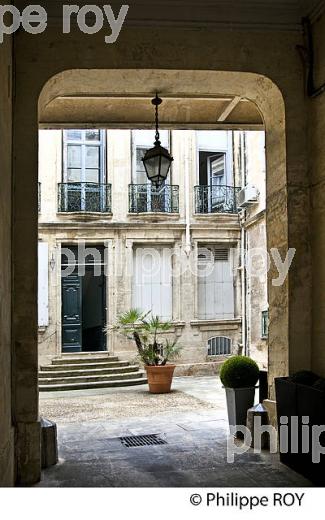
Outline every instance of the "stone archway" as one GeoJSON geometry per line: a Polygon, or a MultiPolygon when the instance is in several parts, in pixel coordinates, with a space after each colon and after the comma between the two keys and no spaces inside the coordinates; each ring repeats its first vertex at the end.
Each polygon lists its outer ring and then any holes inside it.
{"type": "MultiPolygon", "coordinates": [[[[246,72],[225,72],[190,70],[125,69],[113,70],[78,69],[65,71],[49,78],[39,95],[35,90],[31,95],[25,116],[21,101],[15,119],[16,132],[15,143],[16,156],[14,167],[15,184],[14,239],[15,272],[14,281],[14,313],[13,328],[15,348],[15,401],[14,406],[18,435],[18,481],[26,483],[36,482],[40,477],[37,369],[37,315],[36,292],[37,210],[37,122],[41,121],[46,109],[52,101],[61,96],[116,95],[126,98],[133,95],[149,97],[158,89],[163,95],[190,99],[199,95],[208,97],[241,96],[255,104],[263,118],[266,135],[267,167],[267,232],[268,248],[278,248],[283,259],[289,247],[294,247],[299,236],[306,196],[305,187],[295,186],[293,179],[288,180],[288,163],[292,163],[291,168],[294,172],[296,167],[295,146],[290,151],[291,157],[287,155],[286,117],[284,100],[278,86],[265,76],[246,72]],[[18,126],[26,121],[29,128],[29,138],[18,126]],[[29,310],[26,314],[26,293],[28,297],[29,310]],[[288,200],[289,193],[293,199],[290,207],[288,200]],[[37,121],[37,103],[39,108],[37,121]],[[26,258],[26,251],[30,253],[26,258]]],[[[309,320],[305,312],[301,317],[300,296],[308,295],[307,279],[303,280],[303,265],[310,265],[305,257],[300,256],[290,272],[288,278],[281,287],[274,287],[270,281],[278,275],[271,270],[269,276],[270,331],[269,340],[269,372],[271,385],[275,375],[285,375],[291,370],[308,366],[310,355],[309,320]],[[300,326],[294,326],[297,319],[300,326]]],[[[83,124],[76,113],[72,119],[73,124],[83,124]]],[[[308,253],[302,240],[300,244],[304,255],[308,253]]]]}
{"type": "MultiPolygon", "coordinates": [[[[281,92],[271,80],[263,76],[247,73],[203,71],[129,70],[71,70],[60,73],[49,80],[42,90],[39,100],[39,120],[43,126],[64,125],[64,100],[70,100],[70,121],[76,125],[84,125],[86,111],[82,110],[82,103],[89,103],[89,98],[98,99],[114,99],[118,97],[123,108],[123,99],[149,98],[157,90],[157,84],[164,97],[171,97],[188,103],[195,99],[223,98],[227,96],[243,98],[251,102],[258,110],[262,117],[266,134],[267,162],[267,233],[268,249],[277,248],[284,258],[289,247],[288,236],[286,152],[285,117],[285,108],[281,92]],[[72,99],[77,99],[82,102],[71,104],[72,99]]],[[[272,396],[272,384],[274,376],[289,373],[289,293],[288,280],[280,287],[273,287],[272,280],[278,276],[270,269],[269,278],[270,330],[269,337],[269,370],[272,396]]],[[[181,109],[174,112],[173,124],[183,128],[188,124],[181,109]]],[[[116,122],[103,120],[103,113],[98,109],[98,116],[94,122],[106,127],[117,126],[116,122]]],[[[209,121],[202,119],[201,124],[211,128],[228,128],[226,123],[212,125],[209,121]]],[[[133,114],[127,118],[128,127],[139,122],[132,119],[133,114]]],[[[169,123],[162,118],[162,123],[169,123]]]]}

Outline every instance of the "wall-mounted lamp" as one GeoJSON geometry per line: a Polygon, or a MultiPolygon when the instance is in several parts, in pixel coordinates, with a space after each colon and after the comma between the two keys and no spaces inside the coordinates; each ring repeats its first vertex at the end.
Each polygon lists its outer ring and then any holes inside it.
{"type": "Polygon", "coordinates": [[[56,263],[53,252],[49,263],[49,264],[52,271],[54,270],[56,263]]]}

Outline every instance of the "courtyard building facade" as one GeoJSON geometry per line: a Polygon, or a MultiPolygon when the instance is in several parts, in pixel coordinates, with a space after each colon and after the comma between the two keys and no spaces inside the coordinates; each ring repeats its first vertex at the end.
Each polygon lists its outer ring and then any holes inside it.
{"type": "Polygon", "coordinates": [[[181,357],[177,362],[177,372],[184,375],[215,372],[226,355],[244,351],[256,358],[262,368],[267,368],[267,337],[261,334],[261,313],[267,309],[266,275],[249,277],[242,265],[247,261],[247,247],[265,249],[265,165],[264,132],[173,130],[162,129],[160,138],[163,146],[169,149],[174,159],[168,178],[161,188],[156,188],[147,179],[142,159],[154,140],[154,130],[91,129],[40,130],[39,168],[39,362],[42,366],[65,354],[107,352],[131,363],[137,355],[133,343],[115,333],[105,334],[104,329],[116,323],[118,316],[133,306],[174,324],[170,334],[177,337],[182,349],[181,357]],[[255,189],[257,199],[238,202],[238,194],[247,187],[255,189]],[[258,233],[244,228],[253,219],[258,233]],[[242,323],[247,307],[250,318],[242,323]]]}

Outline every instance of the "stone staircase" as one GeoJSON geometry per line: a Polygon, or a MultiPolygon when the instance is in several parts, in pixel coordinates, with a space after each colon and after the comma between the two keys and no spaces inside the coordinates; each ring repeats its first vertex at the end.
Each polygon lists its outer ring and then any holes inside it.
{"type": "Polygon", "coordinates": [[[53,391],[76,390],[96,388],[116,387],[146,384],[147,380],[144,372],[140,370],[139,365],[130,363],[126,361],[120,361],[116,356],[87,354],[80,354],[76,355],[63,355],[61,358],[53,359],[51,365],[41,366],[39,372],[39,391],[53,391]]]}

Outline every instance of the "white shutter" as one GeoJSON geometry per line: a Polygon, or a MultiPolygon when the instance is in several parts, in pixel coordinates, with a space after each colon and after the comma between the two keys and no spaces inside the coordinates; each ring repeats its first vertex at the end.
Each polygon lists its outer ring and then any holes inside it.
{"type": "Polygon", "coordinates": [[[233,277],[231,269],[231,263],[230,252],[228,248],[223,248],[218,247],[214,248],[209,248],[212,254],[208,259],[209,263],[201,259],[201,266],[207,270],[205,276],[199,276],[198,281],[198,315],[199,319],[230,319],[234,318],[234,298],[233,277]],[[211,266],[211,260],[213,263],[211,266]]]}
{"type": "Polygon", "coordinates": [[[39,242],[38,245],[38,326],[43,327],[48,326],[49,319],[48,310],[48,247],[48,243],[44,242],[39,242]]]}
{"type": "Polygon", "coordinates": [[[138,308],[143,311],[152,311],[152,314],[160,317],[161,319],[168,320],[172,319],[172,284],[171,261],[171,250],[168,248],[136,248],[134,254],[134,273],[132,303],[133,307],[138,308]]]}
{"type": "Polygon", "coordinates": [[[169,248],[161,248],[161,263],[160,292],[160,303],[161,307],[160,314],[161,318],[165,320],[172,320],[172,267],[171,262],[172,250],[169,248]]]}
{"type": "Polygon", "coordinates": [[[223,319],[234,319],[234,287],[233,278],[232,263],[232,259],[230,255],[230,250],[229,255],[228,261],[219,262],[222,263],[222,283],[223,305],[223,319]]]}

